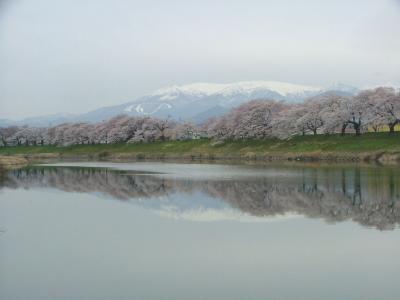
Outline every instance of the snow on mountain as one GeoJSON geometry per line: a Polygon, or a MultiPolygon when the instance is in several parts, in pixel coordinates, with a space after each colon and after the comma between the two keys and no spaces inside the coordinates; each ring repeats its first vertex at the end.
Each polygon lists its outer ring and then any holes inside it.
{"type": "Polygon", "coordinates": [[[323,89],[320,87],[315,87],[293,84],[274,81],[249,81],[245,82],[241,82],[234,84],[230,84],[220,92],[220,93],[226,97],[237,94],[250,94],[262,91],[271,91],[279,94],[285,97],[291,95],[299,95],[311,92],[317,92],[323,89]]]}
{"type": "Polygon", "coordinates": [[[192,84],[184,85],[180,86],[176,85],[160,89],[155,91],[154,93],[150,94],[150,96],[159,96],[163,100],[170,100],[175,99],[178,95],[182,94],[186,94],[200,97],[205,96],[209,96],[215,94],[220,91],[229,86],[229,84],[225,84],[203,83],[194,83],[192,84]]]}
{"type": "Polygon", "coordinates": [[[245,81],[236,83],[226,84],[198,83],[180,86],[177,85],[161,89],[160,89],[150,95],[153,96],[159,96],[161,100],[171,100],[176,99],[179,95],[184,94],[199,97],[218,95],[226,97],[238,94],[245,94],[250,95],[253,93],[266,90],[278,93],[282,96],[286,96],[290,94],[301,94],[307,92],[323,90],[321,87],[315,87],[293,84],[274,81],[245,81]]]}
{"type": "MultiPolygon", "coordinates": [[[[354,94],[358,92],[357,88],[338,83],[327,88],[315,86],[311,86],[287,83],[275,81],[243,81],[243,82],[219,84],[217,83],[196,83],[185,85],[176,85],[160,89],[154,92],[127,103],[114,106],[104,107],[83,114],[71,116],[64,116],[56,115],[33,118],[22,120],[14,124],[25,124],[37,126],[42,126],[55,125],[64,122],[97,122],[108,119],[117,115],[125,114],[131,116],[151,116],[163,118],[170,117],[177,120],[190,120],[196,123],[200,123],[211,117],[218,116],[241,104],[254,99],[272,99],[280,101],[296,102],[304,100],[304,99],[331,91],[344,95],[354,94]]],[[[9,120],[1,120],[0,124],[9,124],[14,122],[9,120]]]]}
{"type": "Polygon", "coordinates": [[[156,113],[158,111],[164,108],[169,109],[173,108],[172,107],[170,104],[166,103],[162,103],[152,111],[146,112],[142,105],[141,104],[135,105],[130,105],[124,109],[124,112],[130,113],[134,111],[135,111],[140,114],[147,115],[152,115],[156,113]]]}
{"type": "MultiPolygon", "coordinates": [[[[162,117],[171,117],[177,119],[188,119],[198,122],[204,121],[205,118],[219,115],[236,106],[253,99],[271,99],[293,101],[300,101],[306,98],[314,95],[324,90],[322,87],[307,86],[273,81],[243,81],[243,82],[223,84],[205,83],[196,83],[180,86],[176,85],[160,89],[150,94],[140,98],[126,105],[122,112],[131,115],[142,115],[162,117]]],[[[88,119],[92,119],[92,115],[87,115],[88,119]]]]}

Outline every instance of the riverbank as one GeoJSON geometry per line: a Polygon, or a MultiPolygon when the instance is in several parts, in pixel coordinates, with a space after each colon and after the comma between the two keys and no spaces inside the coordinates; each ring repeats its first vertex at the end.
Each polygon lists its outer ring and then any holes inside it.
{"type": "Polygon", "coordinates": [[[14,155],[16,156],[4,156],[0,155],[0,169],[9,169],[16,168],[27,165],[29,162],[30,161],[26,158],[21,156],[14,155]]]}
{"type": "Polygon", "coordinates": [[[338,135],[324,136],[301,136],[285,141],[275,139],[259,140],[214,141],[206,139],[198,140],[162,142],[143,144],[112,144],[90,145],[78,145],[66,147],[45,146],[0,147],[0,157],[16,157],[29,160],[60,159],[121,160],[156,159],[177,159],[234,160],[249,160],[272,161],[283,160],[306,161],[359,161],[389,163],[400,163],[400,134],[391,135],[387,133],[369,133],[359,137],[348,135],[343,137],[338,135]]]}

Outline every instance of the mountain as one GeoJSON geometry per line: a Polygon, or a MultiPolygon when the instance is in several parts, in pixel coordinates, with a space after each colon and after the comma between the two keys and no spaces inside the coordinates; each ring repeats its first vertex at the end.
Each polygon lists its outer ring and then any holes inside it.
{"type": "Polygon", "coordinates": [[[358,88],[340,83],[336,83],[332,85],[325,89],[328,92],[332,92],[343,95],[353,95],[357,94],[360,90],[358,88]]]}
{"type": "Polygon", "coordinates": [[[60,113],[56,114],[34,117],[26,118],[18,121],[6,119],[0,119],[0,127],[17,126],[23,126],[28,125],[34,127],[48,126],[52,126],[68,122],[75,118],[77,116],[73,114],[69,114],[60,113]]]}
{"type": "Polygon", "coordinates": [[[294,84],[274,81],[245,81],[234,83],[225,84],[203,83],[197,83],[180,86],[176,85],[161,89],[130,102],[114,106],[104,107],[79,115],[69,115],[61,114],[25,119],[20,121],[0,120],[0,124],[17,125],[46,126],[60,124],[66,122],[97,122],[108,119],[117,115],[124,114],[131,116],[150,116],[162,118],[169,117],[178,120],[189,120],[199,124],[211,117],[219,116],[241,104],[254,99],[267,99],[282,100],[290,102],[298,102],[310,97],[332,91],[339,94],[350,95],[357,93],[357,88],[341,84],[335,84],[327,88],[294,84]]]}
{"type": "Polygon", "coordinates": [[[170,117],[176,119],[186,119],[198,122],[203,121],[208,118],[219,115],[236,106],[253,99],[267,98],[279,100],[298,101],[302,100],[317,93],[323,89],[317,87],[313,87],[270,81],[254,81],[252,82],[242,82],[231,84],[219,84],[199,83],[180,86],[173,86],[158,90],[151,94],[122,105],[99,109],[79,116],[81,120],[92,122],[101,119],[105,119],[118,114],[125,114],[133,116],[147,115],[158,117],[170,117]]]}

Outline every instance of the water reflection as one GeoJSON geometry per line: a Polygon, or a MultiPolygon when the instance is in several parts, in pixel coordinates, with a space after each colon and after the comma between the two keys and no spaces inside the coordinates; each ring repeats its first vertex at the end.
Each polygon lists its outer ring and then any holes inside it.
{"type": "Polygon", "coordinates": [[[328,222],[336,222],[351,220],[365,226],[383,230],[391,230],[398,226],[400,219],[400,171],[391,168],[331,167],[320,168],[308,167],[284,167],[286,172],[292,172],[294,176],[268,176],[246,177],[220,180],[215,178],[206,179],[174,178],[157,174],[113,170],[104,168],[52,167],[33,167],[14,170],[0,176],[0,186],[14,189],[53,188],[68,192],[97,193],[120,200],[138,201],[145,206],[158,205],[168,211],[177,211],[217,209],[232,208],[244,214],[261,218],[265,218],[290,214],[298,214],[312,218],[321,218],[328,222]],[[198,198],[193,196],[201,194],[204,198],[200,205],[198,198]],[[211,203],[208,199],[216,199],[211,203]],[[187,199],[183,204],[182,198],[187,199]],[[158,198],[158,202],[153,200],[158,198]]]}

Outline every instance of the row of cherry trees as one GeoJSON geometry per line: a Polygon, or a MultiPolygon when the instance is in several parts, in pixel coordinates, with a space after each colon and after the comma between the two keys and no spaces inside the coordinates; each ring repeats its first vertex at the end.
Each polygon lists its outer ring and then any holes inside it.
{"type": "Polygon", "coordinates": [[[380,88],[363,91],[352,97],[327,94],[309,99],[304,102],[295,104],[270,100],[254,100],[233,109],[224,116],[209,120],[201,126],[195,126],[190,123],[181,123],[168,119],[159,119],[148,117],[137,117],[119,116],[106,121],[95,124],[83,123],[69,123],[47,128],[23,127],[16,127],[0,128],[0,144],[4,146],[13,145],[55,145],[64,146],[81,144],[135,143],[174,140],[194,139],[201,136],[216,139],[239,139],[252,138],[256,139],[271,138],[289,138],[295,135],[345,133],[350,130],[360,135],[371,127],[377,132],[383,127],[387,127],[392,134],[395,130],[395,126],[400,123],[400,92],[392,88],[380,88]]]}
{"type": "Polygon", "coordinates": [[[69,123],[47,128],[25,127],[14,127],[0,128],[0,142],[3,146],[20,145],[52,145],[65,146],[81,144],[98,144],[121,143],[133,143],[188,139],[196,138],[196,127],[189,123],[178,123],[168,119],[158,119],[147,117],[130,117],[121,115],[106,121],[95,124],[85,123],[69,123]]]}
{"type": "Polygon", "coordinates": [[[209,137],[219,139],[264,138],[268,137],[287,138],[297,135],[314,134],[327,134],[338,133],[345,134],[349,129],[359,135],[371,128],[376,131],[387,127],[390,132],[394,133],[396,125],[400,124],[400,93],[394,88],[381,88],[363,91],[352,97],[333,94],[326,94],[309,99],[302,103],[292,104],[282,102],[257,100],[246,103],[234,109],[224,116],[209,121],[206,126],[209,137]]]}

